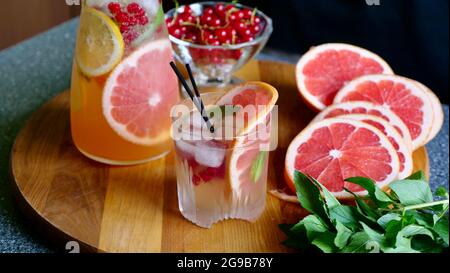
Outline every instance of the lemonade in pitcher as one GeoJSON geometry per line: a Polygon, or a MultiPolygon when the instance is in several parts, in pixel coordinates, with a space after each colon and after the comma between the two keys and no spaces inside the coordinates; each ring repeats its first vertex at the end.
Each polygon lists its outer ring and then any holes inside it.
{"type": "Polygon", "coordinates": [[[179,99],[178,82],[169,65],[172,60],[172,51],[165,24],[161,2],[157,0],[84,0],[81,14],[73,67],[71,93],[71,125],[73,141],[79,150],[89,158],[105,163],[119,165],[137,164],[159,157],[167,153],[171,147],[170,129],[171,125],[170,109],[179,99]]]}

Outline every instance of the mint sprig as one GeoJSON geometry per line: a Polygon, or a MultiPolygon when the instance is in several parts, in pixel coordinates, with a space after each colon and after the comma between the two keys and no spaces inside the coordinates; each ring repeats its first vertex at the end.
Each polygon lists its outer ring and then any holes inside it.
{"type": "Polygon", "coordinates": [[[286,246],[303,250],[315,250],[324,252],[359,253],[379,252],[390,253],[400,253],[441,252],[449,247],[449,222],[448,215],[449,203],[447,190],[440,188],[434,194],[442,199],[435,201],[429,185],[425,180],[424,172],[418,172],[405,179],[390,183],[391,192],[387,193],[378,188],[372,179],[361,177],[350,178],[345,181],[359,185],[367,191],[367,196],[359,197],[349,190],[344,189],[355,196],[355,205],[343,205],[318,181],[311,177],[295,170],[294,177],[297,197],[303,208],[312,213],[294,225],[281,224],[280,228],[287,235],[286,246]]]}

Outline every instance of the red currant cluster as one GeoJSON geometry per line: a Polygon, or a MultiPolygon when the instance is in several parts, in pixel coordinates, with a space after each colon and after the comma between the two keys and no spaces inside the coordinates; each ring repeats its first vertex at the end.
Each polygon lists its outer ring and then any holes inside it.
{"type": "Polygon", "coordinates": [[[122,6],[119,2],[112,2],[108,4],[108,9],[113,16],[114,20],[118,23],[119,27],[124,39],[125,43],[128,44],[137,38],[139,34],[134,27],[137,26],[146,26],[149,22],[145,9],[137,3],[133,2],[127,5],[122,6]]]}
{"type": "Polygon", "coordinates": [[[196,16],[189,6],[185,6],[182,12],[176,13],[174,17],[165,19],[170,34],[179,39],[202,45],[213,45],[217,46],[227,44],[232,45],[252,41],[262,32],[264,25],[262,18],[256,15],[256,9],[253,10],[245,8],[241,9],[233,4],[224,5],[220,3],[213,6],[204,8],[202,14],[196,16]]]}

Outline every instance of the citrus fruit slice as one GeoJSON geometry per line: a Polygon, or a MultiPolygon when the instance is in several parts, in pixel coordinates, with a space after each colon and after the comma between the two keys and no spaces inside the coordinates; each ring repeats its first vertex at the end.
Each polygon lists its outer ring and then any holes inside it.
{"type": "Polygon", "coordinates": [[[365,49],[351,45],[339,43],[329,43],[314,47],[302,56],[298,62],[296,68],[296,77],[298,89],[300,94],[310,107],[316,110],[321,110],[332,103],[335,95],[346,83],[361,75],[372,74],[393,74],[392,70],[386,62],[379,56],[365,49]]]}
{"type": "Polygon", "coordinates": [[[433,124],[433,110],[430,98],[426,90],[416,84],[411,80],[404,77],[393,75],[367,75],[358,78],[352,81],[342,88],[336,95],[334,102],[336,103],[350,101],[368,101],[388,108],[398,115],[407,126],[411,135],[413,148],[414,150],[426,143],[433,124]]]}
{"type": "Polygon", "coordinates": [[[347,115],[342,115],[341,118],[347,118],[364,122],[371,125],[375,127],[379,130],[386,136],[387,136],[393,146],[396,150],[399,158],[400,166],[398,178],[403,179],[407,177],[412,173],[413,167],[413,163],[411,146],[406,144],[404,140],[397,130],[385,120],[381,118],[372,115],[360,114],[351,114],[347,115]]]}
{"type": "Polygon", "coordinates": [[[253,198],[259,198],[262,194],[266,195],[266,186],[260,184],[265,182],[267,178],[268,150],[268,144],[271,138],[265,138],[255,137],[257,130],[266,129],[266,134],[270,134],[270,114],[278,98],[278,93],[275,88],[265,83],[259,82],[248,82],[234,88],[217,101],[216,105],[238,105],[242,107],[253,106],[259,108],[257,115],[249,116],[249,120],[231,145],[232,149],[228,164],[228,172],[230,183],[234,193],[239,197],[246,196],[253,196],[253,198]],[[264,124],[267,126],[259,127],[258,124],[264,124]]]}
{"type": "Polygon", "coordinates": [[[328,107],[317,115],[311,122],[316,122],[322,120],[326,118],[336,117],[349,114],[366,114],[375,116],[381,118],[385,120],[397,130],[399,134],[403,137],[405,143],[411,151],[413,149],[411,136],[408,128],[404,122],[393,112],[389,109],[385,107],[368,102],[360,101],[351,101],[347,102],[334,104],[328,107]]]}
{"type": "Polygon", "coordinates": [[[93,8],[85,7],[80,17],[80,25],[77,39],[76,52],[75,54],[77,63],[81,71],[86,75],[92,77],[100,76],[109,72],[121,61],[124,51],[124,44],[122,36],[118,27],[111,18],[110,18],[104,13],[93,8]]]}
{"type": "Polygon", "coordinates": [[[444,114],[443,110],[442,105],[439,99],[433,91],[423,84],[417,81],[414,82],[417,84],[425,90],[426,90],[429,96],[431,102],[434,115],[433,116],[433,123],[430,134],[428,136],[427,142],[431,141],[439,132],[443,125],[444,119],[444,114]]]}
{"type": "Polygon", "coordinates": [[[380,188],[384,188],[398,176],[400,165],[396,151],[387,137],[380,131],[371,125],[360,121],[337,117],[323,120],[309,125],[297,135],[288,147],[285,164],[285,173],[289,187],[295,192],[293,177],[294,171],[298,170],[315,178],[339,199],[345,199],[352,198],[352,195],[344,191],[344,187],[362,196],[367,193],[359,186],[343,180],[347,178],[359,176],[368,177],[374,180],[380,188]]]}
{"type": "Polygon", "coordinates": [[[150,42],[138,49],[120,63],[112,72],[105,85],[102,102],[103,106],[103,113],[107,121],[113,130],[123,138],[135,144],[150,145],[165,141],[170,135],[170,109],[179,99],[179,94],[177,78],[169,66],[172,56],[171,44],[167,39],[150,42]]]}

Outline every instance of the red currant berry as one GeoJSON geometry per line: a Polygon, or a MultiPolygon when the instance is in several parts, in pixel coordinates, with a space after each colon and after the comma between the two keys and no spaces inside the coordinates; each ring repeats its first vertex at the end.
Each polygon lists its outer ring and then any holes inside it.
{"type": "Polygon", "coordinates": [[[139,18],[139,24],[143,26],[147,24],[148,24],[149,20],[148,17],[144,16],[143,16],[139,18]]]}
{"type": "Polygon", "coordinates": [[[211,31],[207,30],[202,30],[201,34],[202,40],[205,43],[210,40],[215,39],[215,37],[213,33],[211,31]]]}
{"type": "Polygon", "coordinates": [[[125,43],[129,44],[130,43],[133,41],[139,36],[137,32],[131,31],[126,32],[124,35],[123,35],[125,43]]]}
{"type": "Polygon", "coordinates": [[[221,19],[222,17],[222,19],[226,17],[226,12],[225,5],[223,4],[217,4],[215,7],[215,11],[216,15],[218,15],[221,19]]]}
{"type": "Polygon", "coordinates": [[[203,14],[202,16],[201,14],[200,21],[202,25],[204,25],[209,26],[212,21],[214,18],[213,16],[205,14],[203,14]]]}
{"type": "Polygon", "coordinates": [[[199,36],[198,34],[194,32],[189,32],[191,33],[187,33],[185,37],[186,40],[189,40],[194,43],[198,43],[200,41],[199,36]]]}
{"type": "Polygon", "coordinates": [[[218,39],[214,38],[212,39],[207,40],[207,44],[215,46],[220,46],[220,41],[218,39]]]}
{"type": "Polygon", "coordinates": [[[246,19],[250,19],[252,17],[253,13],[253,11],[249,9],[245,9],[241,12],[243,12],[243,18],[246,19]]]}
{"type": "Polygon", "coordinates": [[[260,26],[256,24],[257,25],[254,25],[250,26],[250,29],[252,33],[256,35],[257,34],[261,31],[261,27],[260,26]]]}
{"type": "Polygon", "coordinates": [[[130,28],[128,25],[121,25],[120,28],[121,33],[123,33],[127,32],[130,28]]]}
{"type": "Polygon", "coordinates": [[[209,7],[207,8],[205,8],[203,12],[203,14],[212,15],[214,15],[215,12],[213,8],[209,7]]]}
{"type": "Polygon", "coordinates": [[[120,3],[116,2],[112,2],[108,4],[108,9],[113,15],[119,13],[121,11],[121,7],[120,3]]]}
{"type": "Polygon", "coordinates": [[[165,19],[166,23],[166,25],[168,28],[173,26],[175,24],[175,20],[174,22],[173,17],[169,18],[167,18],[165,19]]]}
{"type": "Polygon", "coordinates": [[[127,11],[132,14],[134,14],[139,13],[142,9],[142,8],[138,3],[134,2],[130,3],[127,7],[127,11]]]}
{"type": "Polygon", "coordinates": [[[254,40],[254,37],[252,36],[245,36],[241,38],[241,42],[243,43],[248,42],[250,42],[254,40]]]}
{"type": "Polygon", "coordinates": [[[120,12],[116,14],[115,18],[117,22],[122,23],[128,23],[129,21],[129,17],[126,13],[122,12],[120,12]]]}
{"type": "Polygon", "coordinates": [[[170,28],[169,29],[169,33],[173,36],[179,39],[181,39],[182,36],[181,29],[179,26],[174,26],[170,28]]]}
{"type": "Polygon", "coordinates": [[[252,23],[255,24],[259,25],[260,23],[261,25],[262,21],[261,17],[255,16],[252,23]]]}
{"type": "Polygon", "coordinates": [[[192,14],[192,10],[190,6],[189,5],[185,5],[187,6],[184,6],[184,8],[182,12],[182,14],[187,14],[191,15],[192,14]]]}
{"type": "Polygon", "coordinates": [[[233,23],[233,26],[235,30],[239,33],[243,33],[245,31],[247,27],[245,22],[241,21],[237,21],[233,23]]]}
{"type": "Polygon", "coordinates": [[[229,11],[235,8],[235,6],[231,4],[229,6],[228,4],[225,8],[225,11],[229,11]]]}
{"type": "Polygon", "coordinates": [[[214,17],[213,18],[211,22],[210,21],[210,26],[213,27],[218,27],[222,25],[222,20],[220,18],[214,17]]]}
{"type": "Polygon", "coordinates": [[[252,34],[251,30],[247,27],[243,28],[237,30],[240,36],[243,37],[248,36],[252,36],[252,34]]]}
{"type": "Polygon", "coordinates": [[[226,28],[219,28],[221,29],[216,29],[215,34],[220,42],[223,43],[228,40],[230,39],[230,35],[226,28]]]}

